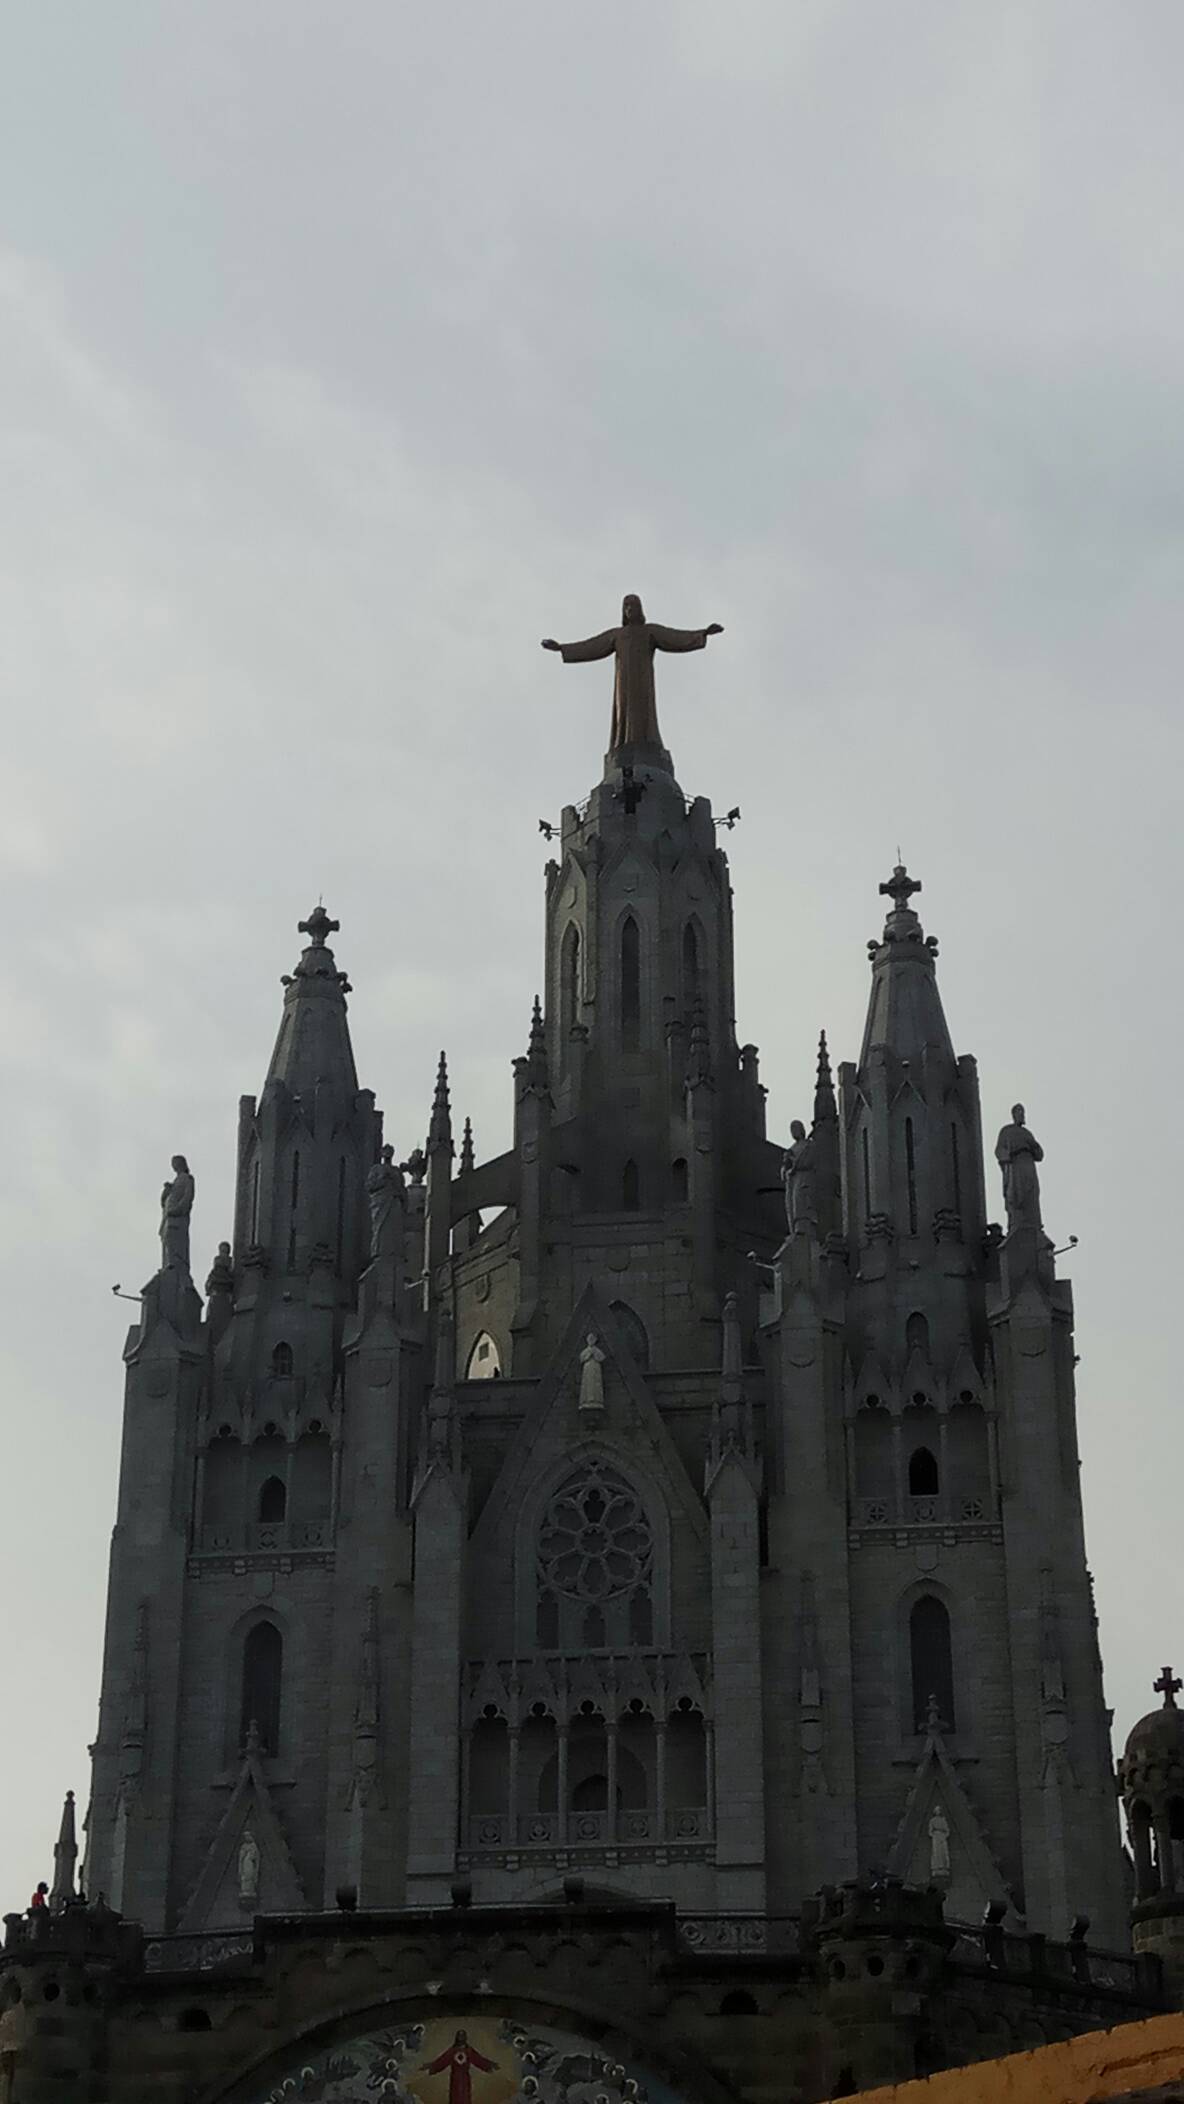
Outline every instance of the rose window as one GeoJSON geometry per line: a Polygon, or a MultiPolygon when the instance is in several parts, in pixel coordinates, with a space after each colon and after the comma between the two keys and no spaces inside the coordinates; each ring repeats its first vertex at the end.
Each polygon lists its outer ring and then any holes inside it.
{"type": "Polygon", "coordinates": [[[651,1589],[654,1539],[641,1499],[627,1481],[607,1464],[589,1462],[554,1495],[543,1521],[538,1544],[538,1641],[544,1645],[579,1648],[647,1644],[652,1640],[651,1589]]]}

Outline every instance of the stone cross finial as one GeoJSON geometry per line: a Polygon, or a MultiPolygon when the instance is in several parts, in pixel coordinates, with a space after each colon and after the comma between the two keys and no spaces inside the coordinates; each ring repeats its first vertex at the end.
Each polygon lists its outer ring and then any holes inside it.
{"type": "Polygon", "coordinates": [[[1160,1677],[1153,1684],[1153,1690],[1163,1694],[1165,1708],[1176,1708],[1175,1696],[1184,1684],[1178,1677],[1174,1677],[1171,1666],[1163,1666],[1160,1677]]]}
{"type": "Polygon", "coordinates": [[[921,881],[913,879],[909,876],[903,863],[898,862],[890,879],[881,883],[878,888],[881,895],[892,897],[894,910],[901,911],[907,909],[910,897],[922,889],[921,881]]]}
{"type": "Polygon", "coordinates": [[[309,936],[311,944],[316,947],[324,947],[328,935],[339,931],[340,923],[330,918],[321,901],[307,919],[298,923],[298,932],[309,936]]]}

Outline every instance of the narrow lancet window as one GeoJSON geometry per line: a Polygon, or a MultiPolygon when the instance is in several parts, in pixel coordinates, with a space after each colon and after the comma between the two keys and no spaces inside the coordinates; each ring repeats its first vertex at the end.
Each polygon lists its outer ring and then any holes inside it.
{"type": "Polygon", "coordinates": [[[622,1178],[622,1206],[625,1211],[636,1211],[640,1209],[640,1187],[638,1167],[636,1161],[630,1160],[625,1163],[622,1178]]]}
{"type": "Polygon", "coordinates": [[[913,1122],[911,1118],[905,1118],[905,1138],[909,1231],[910,1235],[916,1236],[918,1230],[916,1167],[915,1146],[913,1122]]]}
{"type": "Polygon", "coordinates": [[[630,916],[623,924],[620,943],[620,1029],[622,1051],[637,1051],[640,1042],[641,988],[640,953],[640,937],[637,921],[630,916]]]}
{"type": "Polygon", "coordinates": [[[339,1274],[344,1270],[345,1211],[347,1167],[345,1157],[340,1157],[338,1167],[336,1222],[336,1268],[339,1274]]]}
{"type": "Polygon", "coordinates": [[[871,1209],[870,1184],[870,1155],[868,1131],[865,1124],[862,1131],[862,1157],[864,1208],[865,1220],[870,1217],[871,1209]]]}
{"type": "Polygon", "coordinates": [[[252,1726],[256,1728],[264,1752],[275,1753],[279,1742],[280,1707],[283,1645],[279,1629],[272,1622],[264,1621],[254,1625],[247,1634],[243,1652],[242,1695],[240,1718],[240,1744],[245,1744],[252,1726]]]}
{"type": "Polygon", "coordinates": [[[561,1017],[563,1034],[565,1039],[574,1025],[580,1018],[580,937],[578,928],[573,924],[568,927],[563,940],[561,968],[561,1017]]]}
{"type": "Polygon", "coordinates": [[[288,1254],[288,1268],[293,1269],[296,1263],[297,1241],[297,1217],[300,1189],[300,1153],[297,1149],[293,1155],[292,1164],[290,1210],[290,1224],[288,1254]]]}
{"type": "Polygon", "coordinates": [[[951,1123],[950,1132],[952,1178],[954,1210],[961,1216],[961,1192],[959,1139],[957,1123],[951,1123]]]}
{"type": "Polygon", "coordinates": [[[701,992],[700,974],[699,945],[694,923],[688,922],[684,930],[682,965],[684,1006],[688,1015],[692,1012],[701,992]]]}
{"type": "Polygon", "coordinates": [[[943,1731],[952,1731],[956,1725],[951,1637],[949,1615],[942,1601],[932,1595],[924,1595],[916,1602],[910,1615],[910,1646],[913,1722],[915,1731],[925,1731],[932,1704],[936,1709],[936,1719],[943,1731]]]}

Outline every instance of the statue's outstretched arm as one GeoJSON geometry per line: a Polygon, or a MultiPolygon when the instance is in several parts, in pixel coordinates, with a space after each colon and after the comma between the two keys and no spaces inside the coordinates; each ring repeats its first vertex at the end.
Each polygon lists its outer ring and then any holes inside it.
{"type": "Polygon", "coordinates": [[[649,634],[656,647],[665,651],[684,652],[703,648],[710,635],[722,632],[718,624],[711,624],[708,628],[690,631],[673,628],[651,623],[649,627],[649,634]]]}
{"type": "Polygon", "coordinates": [[[544,639],[542,647],[558,650],[565,663],[589,661],[606,657],[612,654],[616,643],[616,629],[611,629],[591,638],[571,643],[558,643],[551,639],[544,639]]]}

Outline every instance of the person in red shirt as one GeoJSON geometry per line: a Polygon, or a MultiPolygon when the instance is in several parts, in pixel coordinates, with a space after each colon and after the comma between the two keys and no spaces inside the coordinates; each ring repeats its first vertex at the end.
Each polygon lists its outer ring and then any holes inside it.
{"type": "Polygon", "coordinates": [[[48,1884],[42,1880],[37,1886],[31,1898],[30,1905],[30,1911],[46,1909],[47,1904],[48,1884]]]}

